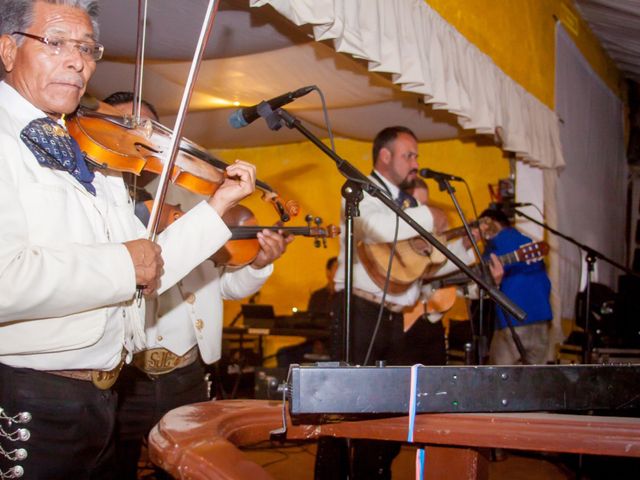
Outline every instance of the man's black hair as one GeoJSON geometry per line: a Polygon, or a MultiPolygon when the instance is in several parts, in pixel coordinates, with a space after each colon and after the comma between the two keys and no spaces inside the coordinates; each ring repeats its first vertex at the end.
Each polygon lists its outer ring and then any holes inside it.
{"type": "Polygon", "coordinates": [[[485,210],[480,214],[479,219],[484,217],[489,218],[497,222],[504,227],[508,227],[512,225],[508,217],[502,210],[491,208],[485,210]]]}
{"type": "Polygon", "coordinates": [[[384,129],[377,134],[373,142],[372,155],[374,166],[382,148],[387,148],[397,138],[399,134],[404,133],[414,138],[417,142],[418,140],[413,131],[407,127],[401,126],[392,126],[384,129]]]}
{"type": "MultiPolygon", "coordinates": [[[[134,96],[133,92],[124,91],[120,91],[112,94],[107,97],[102,101],[110,105],[117,105],[132,102],[134,101],[134,96]]],[[[152,112],[154,116],[154,120],[158,120],[159,116],[154,106],[146,100],[142,99],[142,103],[152,112]]]]}

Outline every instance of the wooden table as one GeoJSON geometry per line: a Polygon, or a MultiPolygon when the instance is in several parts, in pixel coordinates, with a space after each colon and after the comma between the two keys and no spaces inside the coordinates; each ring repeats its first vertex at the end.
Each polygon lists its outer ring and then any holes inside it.
{"type": "MultiPolygon", "coordinates": [[[[631,418],[539,413],[498,413],[494,414],[423,414],[416,417],[414,436],[415,443],[427,445],[425,478],[487,478],[486,458],[478,454],[477,448],[490,447],[540,451],[640,457],[640,418],[631,418]]],[[[226,400],[200,403],[181,407],[170,412],[154,427],[149,437],[149,452],[151,460],[177,478],[184,479],[266,480],[272,478],[263,468],[246,458],[238,447],[268,440],[270,431],[282,426],[282,403],[257,400],[226,400]]],[[[383,419],[355,421],[318,425],[291,425],[291,418],[287,419],[289,427],[287,434],[288,440],[315,440],[322,435],[353,438],[365,438],[405,442],[407,437],[407,416],[383,419]]]]}

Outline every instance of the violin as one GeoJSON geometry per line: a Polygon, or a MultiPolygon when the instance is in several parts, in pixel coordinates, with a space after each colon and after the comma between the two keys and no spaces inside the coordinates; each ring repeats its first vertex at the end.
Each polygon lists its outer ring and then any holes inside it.
{"type": "MultiPolygon", "coordinates": [[[[144,172],[161,175],[164,164],[164,154],[170,146],[171,130],[154,120],[145,119],[138,123],[131,115],[124,115],[114,107],[103,102],[96,101],[94,106],[80,105],[74,114],[66,119],[66,125],[70,134],[78,143],[90,162],[100,168],[108,169],[140,175],[144,172]]],[[[228,164],[214,157],[203,148],[183,137],[173,168],[169,175],[172,183],[193,193],[211,196],[225,180],[225,170],[228,164]]],[[[296,201],[282,202],[277,193],[266,183],[256,180],[256,186],[263,191],[262,199],[273,205],[283,223],[299,213],[299,207],[296,201]]]]}
{"type": "MultiPolygon", "coordinates": [[[[237,204],[221,217],[232,233],[231,239],[211,257],[216,265],[223,266],[240,267],[250,263],[259,255],[260,247],[257,237],[257,233],[266,230],[281,232],[285,235],[297,235],[316,238],[316,240],[337,237],[340,233],[340,228],[334,225],[330,225],[325,228],[320,227],[320,219],[315,219],[317,226],[311,227],[312,217],[306,216],[308,225],[296,227],[292,226],[286,227],[277,225],[273,226],[260,226],[252,211],[247,207],[237,204]]],[[[159,232],[181,217],[185,213],[176,205],[164,204],[159,223],[159,232]]],[[[148,200],[143,203],[150,213],[153,206],[153,200],[148,200]]],[[[321,243],[317,241],[314,246],[319,247],[321,243]]]]}

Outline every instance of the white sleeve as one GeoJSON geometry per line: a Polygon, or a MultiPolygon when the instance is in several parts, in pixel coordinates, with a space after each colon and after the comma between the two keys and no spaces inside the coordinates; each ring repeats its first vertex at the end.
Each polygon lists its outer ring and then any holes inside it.
{"type": "Polygon", "coordinates": [[[221,279],[221,291],[223,299],[230,300],[238,300],[250,296],[260,289],[271,275],[274,268],[272,263],[261,269],[255,269],[249,266],[244,267],[236,270],[225,270],[221,279]]]}

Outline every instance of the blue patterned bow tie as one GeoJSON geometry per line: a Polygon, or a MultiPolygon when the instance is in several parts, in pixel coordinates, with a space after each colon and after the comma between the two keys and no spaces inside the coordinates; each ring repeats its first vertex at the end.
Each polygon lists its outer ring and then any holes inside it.
{"type": "Polygon", "coordinates": [[[401,190],[400,189],[398,196],[394,201],[404,209],[411,207],[416,207],[418,204],[416,199],[412,196],[408,194],[401,190]]]}
{"type": "Polygon", "coordinates": [[[66,171],[79,181],[87,191],[96,196],[96,190],[92,184],[95,174],[89,170],[83,155],[76,141],[69,135],[67,131],[51,118],[46,117],[31,121],[21,132],[20,137],[41,165],[53,169],[66,171]]]}

